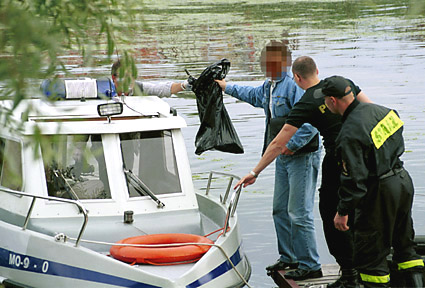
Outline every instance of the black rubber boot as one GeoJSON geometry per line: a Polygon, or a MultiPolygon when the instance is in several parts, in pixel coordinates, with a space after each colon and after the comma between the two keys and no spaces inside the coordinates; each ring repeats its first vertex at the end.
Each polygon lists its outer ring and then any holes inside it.
{"type": "Polygon", "coordinates": [[[405,283],[406,287],[425,287],[424,284],[424,280],[423,278],[424,276],[422,272],[409,272],[406,271],[404,275],[405,283]]]}
{"type": "Polygon", "coordinates": [[[360,285],[358,281],[358,274],[356,270],[354,269],[341,269],[341,277],[333,283],[327,285],[327,287],[332,288],[358,288],[361,286],[360,285]]]}

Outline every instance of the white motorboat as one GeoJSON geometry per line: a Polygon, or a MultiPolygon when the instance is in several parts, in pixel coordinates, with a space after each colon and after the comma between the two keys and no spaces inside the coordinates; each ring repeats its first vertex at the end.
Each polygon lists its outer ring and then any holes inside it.
{"type": "Polygon", "coordinates": [[[0,282],[6,287],[170,287],[241,287],[247,284],[251,271],[250,265],[243,250],[236,209],[240,191],[230,191],[231,183],[237,176],[211,171],[205,191],[195,191],[181,128],[187,124],[167,103],[155,96],[112,97],[114,88],[105,93],[110,97],[99,99],[101,80],[80,80],[64,80],[66,87],[65,99],[58,101],[41,98],[24,100],[12,111],[13,102],[8,100],[0,101],[0,116],[3,121],[8,114],[9,126],[0,128],[0,282]],[[222,194],[212,193],[210,187],[217,177],[227,177],[229,184],[222,194]],[[151,249],[158,259],[146,258],[142,249],[151,249]],[[185,250],[189,255],[174,259],[176,248],[185,250]],[[131,252],[113,252],[112,247],[129,248],[131,252]],[[34,145],[34,137],[40,140],[40,145],[34,145]],[[200,255],[195,255],[202,246],[204,248],[200,255]],[[181,235],[183,240],[172,241],[181,235]],[[130,241],[145,237],[143,241],[130,241]],[[161,239],[150,242],[155,236],[161,239]]]}

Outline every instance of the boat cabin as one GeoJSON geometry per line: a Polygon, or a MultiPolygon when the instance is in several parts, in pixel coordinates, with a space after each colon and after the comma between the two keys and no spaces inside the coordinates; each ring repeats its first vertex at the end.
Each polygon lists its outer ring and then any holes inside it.
{"type": "MultiPolygon", "coordinates": [[[[12,119],[16,120],[16,129],[10,130],[2,129],[0,133],[0,185],[5,189],[41,196],[75,200],[83,204],[91,218],[84,235],[99,235],[95,216],[108,216],[117,218],[116,233],[118,237],[108,237],[107,241],[115,241],[132,234],[135,227],[148,233],[153,229],[155,233],[168,232],[181,232],[202,234],[197,201],[192,182],[191,173],[181,129],[186,126],[185,121],[165,102],[154,96],[98,99],[96,92],[94,99],[90,99],[89,94],[80,92],[84,97],[78,99],[71,93],[71,98],[58,101],[34,99],[22,101],[12,114],[12,119]],[[176,221],[161,221],[161,214],[168,215],[176,211],[176,221]],[[134,223],[130,226],[123,224],[124,215],[132,215],[134,223]],[[144,223],[137,224],[137,219],[142,216],[144,223]]],[[[32,212],[28,228],[38,231],[48,229],[51,235],[60,230],[76,237],[78,231],[75,226],[81,223],[81,208],[61,202],[42,200],[37,200],[32,212]],[[64,226],[63,219],[67,219],[70,225],[64,226]]],[[[0,193],[0,209],[7,213],[12,223],[19,224],[23,222],[32,198],[0,193]]],[[[5,101],[0,104],[3,111],[10,111],[13,105],[12,101],[5,101]]]]}

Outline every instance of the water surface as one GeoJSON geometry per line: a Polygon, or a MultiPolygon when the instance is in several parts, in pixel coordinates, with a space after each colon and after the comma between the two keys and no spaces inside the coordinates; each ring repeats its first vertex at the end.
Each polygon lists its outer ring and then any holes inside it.
{"type": "MultiPolygon", "coordinates": [[[[424,160],[425,144],[425,86],[424,82],[425,66],[425,5],[420,1],[385,0],[379,1],[239,1],[235,0],[193,1],[145,0],[143,7],[136,8],[140,27],[129,41],[118,45],[118,49],[131,48],[136,52],[139,78],[152,81],[160,81],[172,79],[182,80],[186,78],[185,67],[196,77],[208,65],[223,58],[229,59],[232,64],[227,80],[243,85],[259,86],[265,78],[260,69],[258,56],[262,48],[271,39],[288,39],[295,58],[304,55],[312,56],[318,64],[320,78],[336,75],[342,75],[353,80],[375,102],[397,109],[405,123],[406,154],[402,157],[415,183],[414,221],[417,234],[425,234],[425,165],[424,160]],[[143,28],[142,19],[150,29],[143,28]]],[[[256,164],[260,158],[264,125],[263,111],[225,95],[225,104],[245,150],[242,156],[213,151],[206,152],[200,156],[195,155],[194,138],[199,125],[194,94],[188,93],[164,99],[186,119],[188,127],[183,130],[197,188],[205,188],[205,180],[210,170],[225,171],[242,176],[249,172],[256,164]]],[[[274,168],[271,164],[259,177],[257,183],[243,190],[238,209],[245,250],[252,264],[253,272],[250,282],[253,287],[275,287],[273,281],[266,276],[264,267],[278,259],[275,234],[271,214],[274,168]]],[[[85,66],[80,57],[63,56],[71,72],[79,75],[104,76],[108,75],[111,63],[105,64],[100,52],[96,63],[89,67],[85,66]]],[[[335,262],[327,250],[316,205],[315,220],[322,264],[335,262]]],[[[124,28],[127,22],[123,19],[124,28]]]]}

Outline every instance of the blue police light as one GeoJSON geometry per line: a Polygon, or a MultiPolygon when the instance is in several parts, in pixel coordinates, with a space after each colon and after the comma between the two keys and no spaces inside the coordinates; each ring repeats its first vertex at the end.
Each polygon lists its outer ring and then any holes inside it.
{"type": "Polygon", "coordinates": [[[97,94],[98,98],[112,98],[116,96],[117,96],[117,94],[115,86],[112,80],[108,78],[104,79],[99,79],[95,82],[97,82],[97,94]]]}
{"type": "Polygon", "coordinates": [[[115,97],[117,93],[113,82],[110,78],[98,79],[85,78],[69,79],[55,78],[57,79],[47,79],[42,82],[41,89],[44,95],[48,98],[52,100],[72,99],[76,100],[91,99],[103,99],[107,98],[109,99],[115,97]]]}

